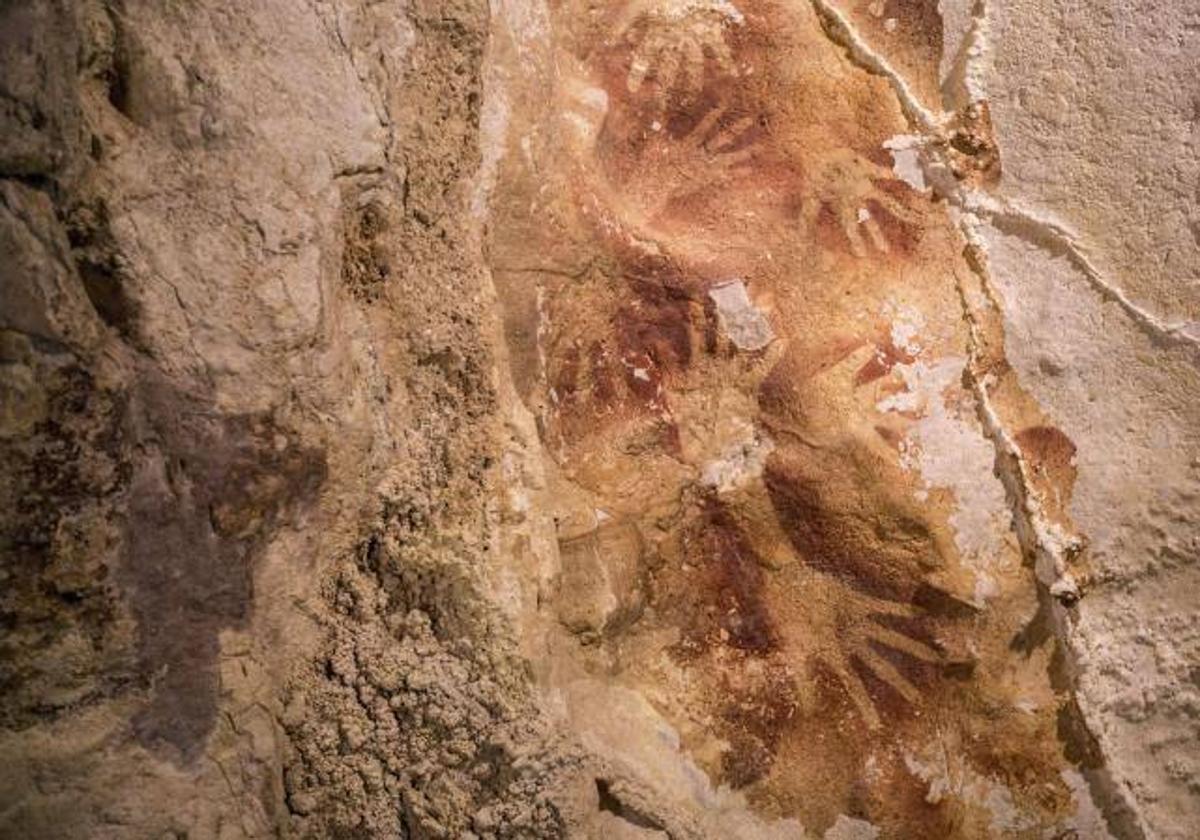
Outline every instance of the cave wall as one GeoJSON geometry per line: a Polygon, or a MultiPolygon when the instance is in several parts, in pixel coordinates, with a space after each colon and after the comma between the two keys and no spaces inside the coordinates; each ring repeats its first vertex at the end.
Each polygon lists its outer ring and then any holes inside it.
{"type": "Polygon", "coordinates": [[[1200,219],[1196,13],[1185,4],[859,0],[584,3],[495,0],[187,2],[33,0],[0,4],[0,775],[0,837],[1016,837],[1193,837],[1197,832],[1197,569],[1200,219]]]}
{"type": "Polygon", "coordinates": [[[521,679],[476,595],[488,551],[499,438],[486,287],[472,214],[488,12],[482,3],[69,3],[6,3],[2,11],[3,337],[3,835],[8,837],[333,836],[352,829],[383,837],[459,830],[490,803],[514,802],[505,836],[555,821],[514,761],[536,723],[521,679]]]}

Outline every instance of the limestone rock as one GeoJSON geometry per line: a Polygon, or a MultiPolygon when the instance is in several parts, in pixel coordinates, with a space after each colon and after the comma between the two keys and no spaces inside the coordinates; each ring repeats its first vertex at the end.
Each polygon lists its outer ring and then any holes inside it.
{"type": "Polygon", "coordinates": [[[590,838],[1190,838],[1200,834],[1198,539],[1200,512],[1200,229],[1194,76],[1200,29],[1187,3],[1075,8],[1045,0],[602,0],[311,1],[31,0],[0,5],[0,833],[2,838],[590,838]]]}

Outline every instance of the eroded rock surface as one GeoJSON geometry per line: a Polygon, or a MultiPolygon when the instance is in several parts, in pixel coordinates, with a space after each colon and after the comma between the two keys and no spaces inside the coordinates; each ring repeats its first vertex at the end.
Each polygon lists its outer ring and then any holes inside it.
{"type": "Polygon", "coordinates": [[[488,18],[484,4],[197,4],[40,2],[3,8],[3,428],[4,462],[3,835],[14,837],[458,836],[476,822],[482,836],[561,836],[564,824],[548,800],[553,770],[572,754],[518,768],[522,755],[539,753],[539,717],[503,626],[495,628],[481,597],[499,445],[485,280],[470,218],[488,18]]]}
{"type": "MultiPolygon", "coordinates": [[[[1016,307],[1050,330],[1045,309],[1008,299],[1034,272],[1016,273],[993,235],[1061,230],[1011,208],[1005,165],[987,94],[989,16],[980,6],[938,12],[938,3],[632,3],[552,6],[536,34],[511,24],[512,52],[531,52],[553,97],[526,100],[513,82],[505,157],[493,207],[492,253],[518,391],[535,417],[551,471],[545,503],[556,506],[563,580],[573,592],[559,619],[576,640],[558,643],[546,680],[569,691],[633,691],[654,707],[644,726],[671,726],[689,759],[763,818],[795,819],[817,835],[863,819],[885,836],[1139,836],[1146,829],[1136,782],[1114,778],[1104,759],[1106,716],[1075,693],[1094,616],[1077,602],[1109,573],[1077,519],[1086,457],[1032,379],[1063,374],[1013,365],[1007,345],[1016,307]],[[582,627],[569,607],[589,582],[612,611],[582,627]],[[581,528],[607,550],[585,560],[575,549],[581,528]],[[620,594],[631,566],[640,569],[636,594],[620,594]],[[611,620],[636,603],[637,621],[611,620]]],[[[584,712],[576,724],[607,732],[608,721],[584,712]]],[[[1195,348],[1177,328],[1170,333],[1182,359],[1195,348]]],[[[1186,389],[1192,366],[1162,374],[1186,389]]],[[[1170,619],[1191,626],[1181,604],[1170,619]]]]}
{"type": "Polygon", "coordinates": [[[1057,3],[908,0],[443,0],[266,3],[37,0],[0,6],[0,548],[3,552],[0,654],[0,837],[1193,838],[1200,830],[1196,616],[1199,314],[1195,103],[1187,90],[1200,29],[1187,3],[1095,11],[1057,3]]]}

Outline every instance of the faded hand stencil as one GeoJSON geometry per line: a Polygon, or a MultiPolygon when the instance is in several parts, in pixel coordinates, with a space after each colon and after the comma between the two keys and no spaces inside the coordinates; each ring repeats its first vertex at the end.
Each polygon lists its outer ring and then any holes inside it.
{"type": "Polygon", "coordinates": [[[701,0],[679,3],[662,3],[655,0],[642,0],[628,4],[615,28],[618,37],[633,47],[625,82],[629,94],[642,95],[646,86],[652,87],[648,99],[655,113],[663,114],[674,104],[695,102],[703,92],[711,70],[717,76],[737,76],[737,71],[727,40],[726,27],[743,24],[743,18],[732,3],[701,0]]]}
{"type": "Polygon", "coordinates": [[[963,320],[963,296],[975,288],[962,241],[937,201],[895,177],[884,142],[908,129],[886,84],[852,66],[826,36],[807,3],[640,0],[585,12],[585,3],[562,3],[553,22],[562,36],[553,133],[516,125],[506,190],[518,196],[495,224],[492,248],[519,384],[555,465],[564,564],[578,563],[580,530],[595,535],[586,562],[608,570],[572,576],[610,587],[564,621],[581,641],[573,654],[584,669],[642,692],[681,733],[684,745],[715,781],[742,790],[765,816],[798,817],[818,835],[845,814],[875,822],[887,836],[989,837],[998,825],[1021,824],[1030,838],[1063,829],[1073,806],[1057,731],[1067,699],[1051,682],[1052,649],[1037,588],[1010,528],[1009,508],[967,379],[979,364],[1005,388],[1032,449],[1042,447],[1056,498],[1070,497],[1070,443],[1050,427],[1010,379],[1000,337],[963,320]],[[710,294],[736,280],[748,295],[731,297],[770,340],[739,347],[710,294]],[[953,752],[957,777],[997,786],[1004,796],[975,802],[964,784],[930,782],[928,755],[953,752]],[[526,271],[531,251],[548,261],[526,271]]]}

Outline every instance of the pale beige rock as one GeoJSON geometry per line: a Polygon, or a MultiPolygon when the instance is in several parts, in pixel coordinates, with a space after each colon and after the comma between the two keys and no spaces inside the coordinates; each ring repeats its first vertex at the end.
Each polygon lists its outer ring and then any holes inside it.
{"type": "Polygon", "coordinates": [[[1096,14],[1056,7],[1048,18],[1044,4],[1020,2],[991,8],[990,58],[985,78],[1005,167],[998,194],[1012,209],[983,231],[1009,329],[1009,354],[1020,376],[1077,446],[1078,479],[1071,513],[1089,539],[1094,581],[1067,636],[1079,658],[1080,703],[1112,771],[1112,786],[1138,813],[1139,830],[1149,837],[1189,837],[1200,831],[1194,671],[1200,611],[1193,596],[1196,584],[1200,446],[1197,410],[1200,247],[1196,96],[1178,82],[1193,75],[1200,49],[1193,8],[1171,2],[1114,8],[1096,14]]]}

